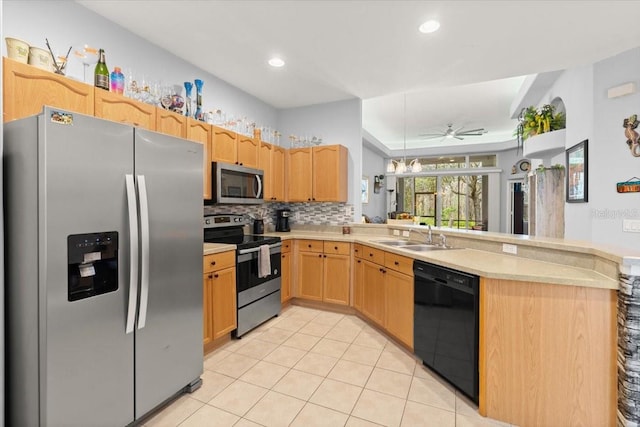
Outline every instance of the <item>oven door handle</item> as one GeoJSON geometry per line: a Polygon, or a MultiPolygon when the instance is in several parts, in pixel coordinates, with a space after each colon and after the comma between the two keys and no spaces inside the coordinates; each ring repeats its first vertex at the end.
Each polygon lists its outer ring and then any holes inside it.
{"type": "MultiPolygon", "coordinates": [[[[260,249],[260,247],[254,247],[256,248],[242,249],[238,250],[238,255],[242,255],[252,253],[258,252],[260,249]]],[[[277,243],[275,244],[269,245],[270,251],[273,249],[279,248],[283,245],[281,243],[277,243]]]]}

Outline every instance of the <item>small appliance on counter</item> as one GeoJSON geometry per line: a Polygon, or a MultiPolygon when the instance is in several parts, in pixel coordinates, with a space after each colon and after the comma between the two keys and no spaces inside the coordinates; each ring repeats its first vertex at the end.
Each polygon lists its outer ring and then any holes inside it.
{"type": "Polygon", "coordinates": [[[259,235],[264,234],[264,220],[262,219],[254,219],[253,226],[253,234],[259,235]]]}
{"type": "Polygon", "coordinates": [[[289,219],[292,210],[284,208],[286,209],[280,209],[276,211],[277,218],[276,219],[276,232],[290,232],[289,219]]]}

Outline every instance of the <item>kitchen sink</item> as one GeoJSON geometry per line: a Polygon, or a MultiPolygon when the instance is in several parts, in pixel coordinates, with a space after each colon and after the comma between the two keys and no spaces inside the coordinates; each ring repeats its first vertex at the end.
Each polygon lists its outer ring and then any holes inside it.
{"type": "Polygon", "coordinates": [[[398,246],[415,245],[415,242],[410,242],[407,240],[380,240],[378,241],[372,241],[372,243],[376,243],[381,244],[392,246],[398,246]]]}
{"type": "Polygon", "coordinates": [[[412,245],[407,245],[403,246],[403,249],[419,252],[424,252],[436,250],[447,250],[456,249],[448,246],[437,245],[421,244],[410,244],[412,245]]]}

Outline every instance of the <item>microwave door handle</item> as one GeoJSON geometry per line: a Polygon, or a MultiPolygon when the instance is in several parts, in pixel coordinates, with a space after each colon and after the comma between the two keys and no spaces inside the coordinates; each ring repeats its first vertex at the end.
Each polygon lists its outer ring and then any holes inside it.
{"type": "Polygon", "coordinates": [[[132,333],[134,329],[136,306],[137,308],[138,286],[138,218],[136,194],[134,178],[132,174],[126,174],[125,179],[127,198],[129,226],[129,236],[130,264],[129,295],[127,315],[126,326],[125,330],[126,334],[132,333]]]}
{"type": "Polygon", "coordinates": [[[144,175],[137,175],[140,209],[140,226],[141,248],[141,285],[140,304],[138,322],[138,329],[143,329],[146,323],[148,301],[149,285],[149,238],[149,216],[148,201],[145,177],[144,175]]]}
{"type": "Polygon", "coordinates": [[[256,180],[258,185],[256,196],[257,199],[261,198],[262,190],[262,181],[259,175],[255,175],[256,180]]]}

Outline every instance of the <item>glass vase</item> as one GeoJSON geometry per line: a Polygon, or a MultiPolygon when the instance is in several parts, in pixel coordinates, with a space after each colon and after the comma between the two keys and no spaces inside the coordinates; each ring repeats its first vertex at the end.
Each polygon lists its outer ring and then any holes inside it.
{"type": "Polygon", "coordinates": [[[194,85],[190,82],[186,82],[184,83],[185,91],[185,116],[187,117],[191,117],[191,94],[193,86],[194,85]]]}
{"type": "Polygon", "coordinates": [[[196,99],[196,104],[195,119],[200,120],[204,120],[204,117],[202,109],[202,93],[203,81],[199,79],[196,79],[195,82],[197,94],[196,99]]]}

